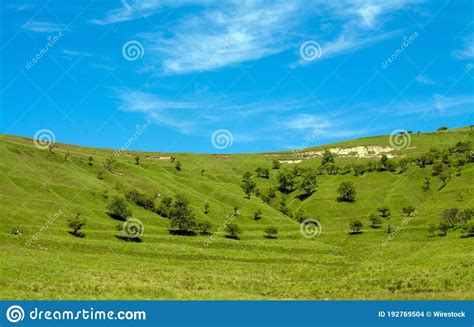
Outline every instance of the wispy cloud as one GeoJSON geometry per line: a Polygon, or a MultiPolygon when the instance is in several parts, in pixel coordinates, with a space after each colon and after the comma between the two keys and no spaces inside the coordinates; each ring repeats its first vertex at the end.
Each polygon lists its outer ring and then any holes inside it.
{"type": "Polygon", "coordinates": [[[463,46],[460,48],[453,51],[453,56],[457,59],[473,59],[474,57],[474,34],[472,34],[462,39],[464,40],[463,41],[463,46]]]}
{"type": "Polygon", "coordinates": [[[50,22],[40,21],[27,21],[22,27],[27,30],[34,32],[45,33],[58,32],[63,31],[67,29],[65,25],[50,22]]]}
{"type": "Polygon", "coordinates": [[[435,94],[429,97],[413,100],[409,102],[404,101],[391,105],[392,112],[395,112],[399,115],[404,115],[421,114],[425,115],[430,114],[441,114],[445,116],[456,115],[463,111],[472,112],[472,106],[474,103],[474,96],[472,95],[461,94],[449,96],[439,94],[435,94]]]}
{"type": "Polygon", "coordinates": [[[23,11],[28,10],[34,8],[34,7],[32,4],[28,3],[19,3],[17,4],[10,4],[6,6],[7,9],[15,11],[23,11]]]}
{"type": "Polygon", "coordinates": [[[416,76],[416,81],[420,83],[420,84],[429,85],[434,85],[434,81],[429,78],[426,74],[421,73],[416,76]]]}

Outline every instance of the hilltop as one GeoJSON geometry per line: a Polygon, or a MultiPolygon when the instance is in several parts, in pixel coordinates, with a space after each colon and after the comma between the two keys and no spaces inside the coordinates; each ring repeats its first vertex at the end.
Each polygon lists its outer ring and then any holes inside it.
{"type": "Polygon", "coordinates": [[[249,154],[213,154],[163,153],[89,148],[57,143],[53,146],[39,146],[30,138],[8,135],[0,135],[1,174],[0,241],[2,263],[0,283],[2,299],[270,299],[474,299],[474,242],[468,230],[474,206],[472,145],[474,134],[471,127],[427,133],[416,133],[370,137],[293,151],[249,154]],[[178,194],[187,201],[198,223],[210,222],[209,233],[192,232],[193,236],[170,232],[170,219],[159,208],[165,198],[175,199],[178,194]],[[122,229],[124,222],[110,216],[108,207],[117,197],[125,200],[143,233],[138,238],[126,238],[122,229]],[[338,189],[343,182],[351,182],[355,190],[355,201],[341,201],[338,189]],[[73,236],[67,222],[78,215],[86,221],[81,238],[73,236]],[[243,231],[238,240],[226,236],[225,225],[235,224],[243,231]],[[387,207],[392,214],[371,227],[370,214],[379,216],[381,207],[387,207]],[[449,208],[456,208],[452,225],[440,229],[440,223],[448,221],[449,208]],[[248,199],[241,186],[255,184],[248,199]],[[361,233],[349,227],[354,221],[362,222],[361,233]],[[317,220],[319,225],[304,225],[308,218],[317,220]],[[266,230],[270,227],[277,228],[276,238],[266,230]],[[300,186],[305,182],[309,189],[307,195],[300,186]]]}

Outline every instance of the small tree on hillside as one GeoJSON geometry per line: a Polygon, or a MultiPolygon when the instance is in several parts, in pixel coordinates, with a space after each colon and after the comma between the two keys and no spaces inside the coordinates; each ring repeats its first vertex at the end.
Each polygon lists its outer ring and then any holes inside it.
{"type": "Polygon", "coordinates": [[[338,189],[339,197],[336,199],[341,202],[354,202],[355,200],[356,193],[355,188],[352,182],[342,182],[339,187],[338,189]]]}
{"type": "Polygon", "coordinates": [[[455,207],[447,209],[445,209],[442,213],[442,217],[441,215],[442,220],[446,222],[450,227],[454,227],[458,220],[457,216],[458,216],[459,209],[455,207]]]}
{"type": "Polygon", "coordinates": [[[435,226],[437,225],[433,223],[431,224],[430,225],[428,229],[429,234],[430,232],[430,236],[434,237],[435,235],[436,230],[438,230],[438,226],[435,226]]]}
{"type": "Polygon", "coordinates": [[[264,237],[267,238],[271,239],[275,239],[277,238],[278,230],[277,228],[272,226],[265,229],[265,233],[264,237]]]}
{"type": "Polygon", "coordinates": [[[333,153],[328,149],[326,149],[323,154],[322,161],[322,165],[325,165],[329,163],[334,163],[335,161],[335,157],[333,153]]]}
{"type": "Polygon", "coordinates": [[[448,223],[445,221],[441,221],[438,228],[440,230],[441,234],[441,236],[445,236],[447,235],[447,231],[448,231],[450,227],[449,223],[448,223]]]}
{"type": "Polygon", "coordinates": [[[381,226],[382,221],[380,217],[374,214],[370,214],[368,217],[368,219],[371,223],[371,227],[373,228],[377,228],[381,226]]]}
{"type": "Polygon", "coordinates": [[[227,225],[225,230],[226,230],[227,235],[226,236],[227,238],[238,239],[240,234],[241,236],[242,232],[238,225],[232,223],[227,225]]]}
{"type": "Polygon", "coordinates": [[[459,212],[459,220],[463,223],[467,223],[472,218],[474,214],[474,210],[472,209],[465,209],[459,212]]]}
{"type": "Polygon", "coordinates": [[[134,159],[135,159],[135,163],[138,167],[140,164],[141,159],[139,155],[136,155],[134,159]]]}
{"type": "Polygon", "coordinates": [[[186,235],[193,235],[196,227],[195,217],[191,209],[187,200],[181,195],[177,195],[174,202],[170,212],[170,230],[174,233],[186,235]]]}
{"type": "Polygon", "coordinates": [[[68,220],[68,225],[71,229],[71,234],[77,237],[83,237],[86,235],[80,230],[86,225],[86,221],[83,217],[82,218],[80,213],[77,213],[75,217],[68,220]]]}
{"type": "Polygon", "coordinates": [[[94,159],[91,155],[88,159],[88,164],[89,166],[93,166],[93,161],[94,159]]]}
{"type": "Polygon", "coordinates": [[[175,166],[176,170],[180,171],[182,166],[181,162],[180,161],[176,161],[175,166]]]}
{"type": "Polygon", "coordinates": [[[406,218],[410,218],[413,217],[416,211],[416,208],[412,206],[408,206],[403,208],[402,209],[402,213],[406,218]]]}
{"type": "Polygon", "coordinates": [[[207,214],[209,213],[210,204],[207,202],[204,204],[204,213],[207,214]]]}
{"type": "Polygon", "coordinates": [[[310,171],[304,175],[303,176],[302,180],[299,186],[300,188],[304,193],[305,197],[309,197],[310,196],[316,191],[317,187],[317,183],[316,174],[312,171],[310,171]]]}
{"type": "Polygon", "coordinates": [[[130,208],[125,199],[117,197],[115,197],[112,201],[107,208],[108,210],[108,214],[112,217],[118,219],[125,220],[129,217],[133,215],[130,208]]]}
{"type": "Polygon", "coordinates": [[[209,234],[209,230],[212,228],[212,224],[211,222],[206,220],[207,221],[202,221],[197,223],[196,228],[199,233],[204,235],[209,234]]]}
{"type": "Polygon", "coordinates": [[[427,177],[425,177],[424,180],[422,187],[422,190],[426,192],[430,190],[431,182],[431,178],[427,177]]]}
{"type": "Polygon", "coordinates": [[[289,173],[288,172],[284,170],[279,172],[278,177],[279,186],[279,190],[284,193],[289,193],[293,191],[295,183],[293,174],[289,173]]]}
{"type": "Polygon", "coordinates": [[[279,169],[281,165],[282,164],[278,161],[280,160],[276,160],[276,159],[272,161],[272,169],[279,169]]]}
{"type": "Polygon", "coordinates": [[[386,206],[382,206],[378,208],[377,209],[378,213],[379,211],[379,216],[385,219],[390,219],[391,215],[391,210],[386,206]]]}
{"type": "Polygon", "coordinates": [[[242,179],[241,186],[245,193],[247,198],[250,199],[252,193],[255,189],[256,185],[256,182],[254,181],[250,172],[246,172],[243,176],[242,179]]]}
{"type": "Polygon", "coordinates": [[[171,197],[167,196],[166,196],[162,198],[155,210],[155,212],[164,217],[169,218],[173,202],[173,200],[171,197]]]}
{"type": "Polygon", "coordinates": [[[363,226],[362,222],[358,220],[354,220],[350,222],[349,226],[352,231],[352,234],[356,234],[361,232],[361,229],[363,226]]]}
{"type": "Polygon", "coordinates": [[[254,220],[260,220],[262,217],[262,211],[263,210],[259,209],[254,213],[254,220]]]}

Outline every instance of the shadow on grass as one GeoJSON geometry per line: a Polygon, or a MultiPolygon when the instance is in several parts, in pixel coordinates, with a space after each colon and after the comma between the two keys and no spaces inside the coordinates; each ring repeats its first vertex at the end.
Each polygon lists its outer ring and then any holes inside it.
{"type": "Polygon", "coordinates": [[[184,236],[195,236],[196,234],[196,232],[192,231],[176,230],[169,230],[169,233],[173,235],[184,236]]]}
{"type": "Polygon", "coordinates": [[[225,238],[237,240],[239,240],[241,239],[237,236],[229,235],[225,235],[225,238]]]}
{"type": "Polygon", "coordinates": [[[351,232],[347,233],[350,235],[354,235],[361,234],[364,232],[360,231],[356,231],[358,232],[351,232]]]}
{"type": "Polygon", "coordinates": [[[127,220],[122,217],[116,215],[109,212],[107,214],[112,218],[116,220],[122,221],[126,221],[127,220]]]}
{"type": "Polygon", "coordinates": [[[139,237],[131,237],[120,235],[115,235],[116,238],[121,240],[124,241],[128,242],[139,243],[143,242],[143,240],[139,237]]]}
{"type": "Polygon", "coordinates": [[[79,232],[75,233],[71,231],[68,231],[69,234],[76,237],[80,238],[84,238],[85,237],[85,233],[79,232]]]}

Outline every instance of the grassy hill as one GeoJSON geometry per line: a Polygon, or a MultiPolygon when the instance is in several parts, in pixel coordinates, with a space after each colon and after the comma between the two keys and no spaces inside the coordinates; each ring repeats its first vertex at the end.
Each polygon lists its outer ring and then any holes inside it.
{"type": "Polygon", "coordinates": [[[443,155],[422,169],[415,159],[435,148],[445,154],[461,140],[465,144],[474,141],[474,133],[469,127],[432,133],[410,134],[401,150],[390,149],[389,136],[370,137],[292,152],[228,155],[150,153],[90,148],[59,144],[53,149],[39,149],[30,138],[0,135],[0,259],[0,299],[43,299],[459,299],[474,298],[474,238],[466,237],[460,223],[448,230],[446,236],[430,236],[429,224],[438,224],[443,210],[452,207],[466,209],[474,207],[474,165],[470,162],[459,164],[454,154],[449,159],[446,169],[450,174],[446,184],[433,174],[433,168],[443,155]],[[211,235],[180,236],[169,233],[170,220],[131,202],[133,217],[143,222],[144,232],[139,242],[125,241],[117,227],[123,223],[107,215],[107,207],[115,196],[123,197],[132,189],[151,197],[157,205],[163,197],[181,194],[188,200],[197,220],[212,222],[211,235]],[[317,191],[303,199],[298,189],[285,194],[277,190],[279,171],[297,174],[296,170],[317,172],[317,191]],[[346,155],[336,155],[335,164],[341,170],[333,175],[321,168],[321,151],[327,149],[337,150],[355,148],[346,155]],[[378,169],[355,175],[354,166],[379,162],[384,150],[397,167],[392,171],[378,169]],[[301,236],[300,221],[305,218],[316,218],[322,226],[322,234],[311,239],[301,236]],[[75,237],[68,232],[67,220],[78,213],[86,219],[85,237],[75,237]],[[353,182],[356,190],[356,202],[337,202],[339,184],[345,181],[353,182]],[[371,228],[367,216],[383,205],[390,207],[391,219],[383,219],[380,228],[371,228]],[[247,199],[241,187],[242,174],[251,171],[259,192],[247,199]],[[240,240],[227,238],[222,230],[230,220],[243,230],[240,240]],[[357,218],[363,223],[362,233],[350,235],[349,223],[357,218]],[[257,177],[254,173],[257,166],[270,169],[270,179],[257,177]],[[272,225],[278,229],[277,239],[264,238],[264,230],[272,225]],[[413,216],[406,218],[401,210],[409,205],[417,209],[413,216]],[[376,149],[368,156],[358,155],[356,149],[376,149]],[[399,163],[406,158],[409,162],[405,171],[400,172],[399,163]],[[113,157],[112,170],[104,169],[104,162],[113,157]],[[430,190],[422,190],[425,178],[430,178],[430,190]],[[271,169],[274,160],[282,161],[280,169],[271,169]],[[263,218],[255,221],[254,213],[260,210],[263,218]],[[267,196],[270,188],[276,189],[274,198],[267,196]],[[206,201],[210,207],[207,215],[203,209],[206,201]],[[175,168],[177,160],[182,163],[181,171],[175,168]],[[134,160],[137,155],[141,157],[139,166],[134,160]],[[232,215],[237,206],[238,216],[232,215]]]}

